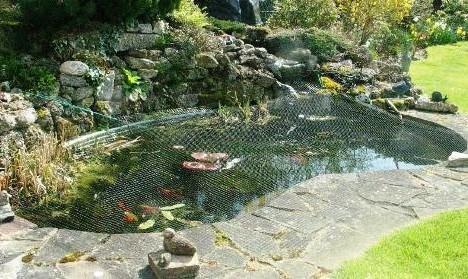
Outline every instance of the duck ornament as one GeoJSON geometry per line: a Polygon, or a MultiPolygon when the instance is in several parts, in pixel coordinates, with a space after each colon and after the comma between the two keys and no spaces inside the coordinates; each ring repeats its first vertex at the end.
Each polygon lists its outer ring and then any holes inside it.
{"type": "Polygon", "coordinates": [[[12,210],[9,200],[11,197],[10,193],[9,195],[5,190],[1,190],[3,191],[0,191],[0,224],[9,222],[13,221],[15,216],[12,210]]]}
{"type": "Polygon", "coordinates": [[[149,263],[151,268],[155,275],[155,278],[160,279],[185,278],[196,278],[199,271],[199,261],[196,246],[187,239],[177,234],[175,230],[168,228],[163,231],[163,249],[148,255],[149,263]]]}

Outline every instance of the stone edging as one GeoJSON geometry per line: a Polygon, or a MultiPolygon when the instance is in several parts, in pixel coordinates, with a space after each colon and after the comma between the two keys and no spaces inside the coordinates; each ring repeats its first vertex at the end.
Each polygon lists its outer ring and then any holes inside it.
{"type": "MultiPolygon", "coordinates": [[[[395,230],[442,211],[468,207],[468,168],[449,169],[440,164],[417,170],[402,170],[360,173],[320,175],[289,189],[259,209],[243,213],[231,220],[185,230],[180,233],[195,242],[201,257],[201,278],[302,278],[326,276],[330,271],[338,267],[345,261],[360,255],[381,237],[395,230]]],[[[6,278],[92,278],[98,274],[108,278],[151,278],[146,257],[147,253],[157,250],[161,245],[162,239],[160,233],[109,235],[49,228],[37,229],[28,229],[13,235],[0,235],[0,274],[6,278]],[[76,262],[58,263],[67,253],[84,253],[76,262]]],[[[409,114],[450,127],[468,139],[468,116],[434,115],[411,111],[409,114]]]]}

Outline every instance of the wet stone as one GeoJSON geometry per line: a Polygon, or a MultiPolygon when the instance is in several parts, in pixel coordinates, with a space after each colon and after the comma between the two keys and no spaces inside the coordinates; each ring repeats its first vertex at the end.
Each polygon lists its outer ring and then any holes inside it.
{"type": "Polygon", "coordinates": [[[162,248],[162,238],[161,234],[153,233],[149,233],[147,234],[119,234],[111,235],[110,238],[93,250],[91,255],[95,257],[99,260],[112,260],[124,258],[127,259],[141,259],[141,261],[146,261],[146,255],[151,252],[156,251],[162,248]]]}
{"type": "Polygon", "coordinates": [[[225,233],[230,240],[235,244],[238,249],[251,255],[262,258],[271,258],[272,255],[277,255],[280,250],[277,244],[273,239],[273,238],[264,234],[253,231],[249,229],[238,226],[233,225],[226,222],[216,223],[213,225],[218,229],[225,233]]]}
{"type": "Polygon", "coordinates": [[[223,278],[228,279],[237,279],[241,278],[258,279],[277,279],[281,278],[278,272],[276,272],[273,268],[269,267],[264,267],[264,268],[257,270],[250,271],[246,270],[240,270],[229,273],[223,278]]]}
{"type": "Polygon", "coordinates": [[[290,192],[287,192],[270,202],[268,204],[269,207],[294,211],[310,211],[309,209],[304,202],[299,196],[294,193],[290,192]]]}
{"type": "Polygon", "coordinates": [[[256,210],[253,214],[256,216],[270,220],[278,223],[289,228],[308,234],[318,230],[326,225],[330,222],[323,216],[316,216],[310,212],[301,212],[297,211],[293,212],[274,208],[269,208],[267,207],[256,210]]]}
{"type": "Polygon", "coordinates": [[[108,236],[104,234],[93,233],[61,229],[52,237],[46,242],[38,252],[34,259],[35,262],[43,262],[48,263],[60,261],[64,256],[70,253],[91,251],[103,241],[108,236]]]}
{"type": "Polygon", "coordinates": [[[305,262],[301,260],[293,259],[288,259],[275,263],[274,266],[278,269],[288,278],[313,278],[313,276],[319,272],[319,269],[315,266],[309,263],[305,262]]]}
{"type": "Polygon", "coordinates": [[[231,221],[232,224],[246,228],[255,231],[269,235],[277,235],[286,230],[287,228],[269,220],[252,215],[249,213],[245,213],[238,216],[231,221]]]}
{"type": "Polygon", "coordinates": [[[197,247],[197,253],[202,257],[212,252],[215,248],[215,232],[213,228],[209,225],[203,225],[199,227],[192,228],[179,232],[181,236],[186,237],[189,241],[193,242],[195,247],[197,247]]]}
{"type": "Polygon", "coordinates": [[[26,279],[65,279],[65,278],[58,268],[54,266],[39,266],[28,264],[24,265],[23,265],[22,269],[17,273],[17,278],[26,279]]]}
{"type": "Polygon", "coordinates": [[[113,261],[96,262],[82,261],[77,262],[64,264],[58,264],[57,268],[63,276],[64,278],[71,279],[94,278],[101,278],[124,279],[130,279],[136,277],[131,276],[126,269],[126,265],[119,262],[113,261]]]}
{"type": "Polygon", "coordinates": [[[219,266],[226,267],[236,268],[245,266],[248,260],[246,257],[236,250],[232,248],[228,247],[218,247],[213,252],[202,258],[203,262],[207,262],[213,265],[219,266]]]}

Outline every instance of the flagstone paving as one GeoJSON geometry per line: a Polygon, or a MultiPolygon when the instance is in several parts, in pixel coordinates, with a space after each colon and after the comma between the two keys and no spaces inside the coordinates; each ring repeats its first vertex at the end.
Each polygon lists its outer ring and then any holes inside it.
{"type": "MultiPolygon", "coordinates": [[[[229,221],[205,225],[180,232],[197,245],[201,258],[200,278],[315,278],[326,277],[343,262],[360,255],[383,236],[397,229],[414,223],[421,219],[443,211],[468,207],[468,168],[450,169],[441,164],[417,170],[402,170],[345,174],[321,175],[293,187],[268,202],[264,207],[244,213],[229,221]]],[[[0,278],[153,278],[147,262],[147,254],[158,249],[163,245],[160,233],[108,235],[51,228],[37,228],[19,218],[17,223],[0,226],[0,278]],[[71,252],[78,256],[76,261],[64,263],[63,257],[71,252]]],[[[410,111],[410,115],[436,122],[452,128],[468,139],[468,116],[438,115],[410,111]]]]}

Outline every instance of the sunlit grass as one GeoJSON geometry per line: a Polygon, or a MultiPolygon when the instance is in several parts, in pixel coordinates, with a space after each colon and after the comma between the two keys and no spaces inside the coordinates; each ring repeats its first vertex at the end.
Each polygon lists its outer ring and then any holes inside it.
{"type": "Polygon", "coordinates": [[[448,96],[448,101],[459,106],[461,112],[468,113],[468,42],[460,42],[456,44],[440,46],[436,46],[428,48],[428,59],[421,61],[417,61],[412,63],[410,71],[411,76],[415,84],[423,89],[425,94],[430,96],[433,91],[439,91],[448,96]]]}
{"type": "Polygon", "coordinates": [[[401,231],[384,239],[378,244],[369,250],[363,257],[347,263],[333,275],[337,278],[435,278],[468,278],[468,209],[446,213],[401,231]]]}

